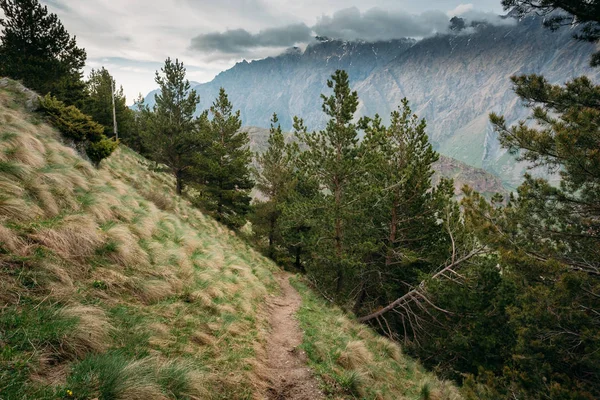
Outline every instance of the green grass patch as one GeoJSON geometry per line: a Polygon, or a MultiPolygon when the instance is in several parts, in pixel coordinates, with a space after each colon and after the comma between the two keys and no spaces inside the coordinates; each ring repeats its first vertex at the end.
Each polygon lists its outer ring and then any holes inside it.
{"type": "Polygon", "coordinates": [[[302,297],[302,305],[297,315],[304,337],[301,348],[306,352],[311,366],[320,380],[325,393],[332,398],[375,400],[418,399],[423,398],[423,386],[434,399],[461,399],[454,386],[438,381],[433,374],[426,371],[414,361],[402,355],[397,345],[381,337],[370,329],[347,316],[339,309],[319,297],[299,278],[293,278],[291,283],[298,290],[302,297]]]}

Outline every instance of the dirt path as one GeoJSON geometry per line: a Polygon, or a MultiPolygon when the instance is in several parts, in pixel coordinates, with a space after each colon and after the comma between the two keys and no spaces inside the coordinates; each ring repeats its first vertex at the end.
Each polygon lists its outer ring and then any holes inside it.
{"type": "Polygon", "coordinates": [[[302,343],[303,334],[294,316],[301,304],[301,298],[297,291],[290,285],[289,280],[290,274],[281,272],[275,276],[281,287],[281,295],[270,299],[268,306],[271,314],[270,322],[272,330],[267,341],[267,350],[270,385],[267,394],[268,400],[316,400],[325,398],[318,388],[318,384],[307,365],[305,353],[297,347],[302,343]]]}

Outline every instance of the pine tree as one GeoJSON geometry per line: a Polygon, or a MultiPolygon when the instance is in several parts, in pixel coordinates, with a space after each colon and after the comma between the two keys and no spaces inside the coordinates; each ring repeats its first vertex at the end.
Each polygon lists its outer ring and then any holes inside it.
{"type": "Polygon", "coordinates": [[[143,134],[143,146],[148,149],[152,159],[159,163],[165,164],[171,171],[176,180],[176,193],[182,194],[185,182],[186,175],[195,164],[200,145],[197,119],[193,116],[199,101],[199,97],[194,90],[190,89],[189,81],[185,79],[186,71],[183,64],[177,60],[173,61],[168,57],[162,70],[162,75],[157,71],[155,80],[160,89],[160,93],[155,95],[156,103],[150,115],[150,129],[143,134]]]}
{"type": "Polygon", "coordinates": [[[292,171],[292,178],[294,185],[282,206],[280,221],[281,235],[283,246],[288,252],[289,260],[280,260],[282,264],[292,266],[295,270],[303,273],[307,272],[306,265],[310,263],[315,245],[317,228],[322,222],[319,211],[323,200],[323,192],[319,190],[319,184],[317,180],[307,169],[302,166],[300,161],[301,151],[298,144],[303,136],[307,134],[307,130],[300,118],[294,117],[294,141],[287,148],[287,156],[290,160],[290,165],[294,167],[292,171]]]}
{"type": "Polygon", "coordinates": [[[374,185],[378,185],[376,194],[383,202],[380,208],[386,217],[385,265],[390,266],[397,258],[398,249],[408,250],[407,246],[418,252],[416,243],[423,243],[427,236],[423,234],[433,217],[428,207],[431,196],[431,179],[434,172],[431,165],[440,158],[430,145],[426,131],[426,123],[424,119],[420,120],[412,112],[407,99],[403,99],[400,110],[391,113],[391,124],[389,128],[381,127],[376,120],[366,137],[366,141],[371,162],[371,172],[374,185]]]}
{"type": "Polygon", "coordinates": [[[152,112],[149,107],[145,103],[145,99],[140,93],[134,103],[130,132],[123,140],[126,144],[140,154],[148,158],[152,158],[152,155],[149,150],[144,144],[144,139],[148,136],[152,129],[152,112]]]}
{"type": "Polygon", "coordinates": [[[454,189],[452,182],[443,180],[437,188],[432,188],[433,164],[439,157],[430,144],[426,131],[426,122],[413,114],[407,99],[403,99],[399,110],[392,112],[390,127],[382,126],[381,119],[377,116],[367,124],[364,145],[365,149],[366,189],[363,193],[366,198],[364,207],[370,218],[364,225],[372,227],[367,234],[372,237],[373,249],[366,271],[360,275],[360,292],[353,310],[358,314],[364,303],[370,300],[376,300],[376,304],[370,304],[370,309],[386,305],[421,283],[423,274],[429,274],[447,259],[450,253],[449,238],[444,228],[447,224],[440,224],[438,220],[455,220],[458,208],[452,200],[454,189]]]}
{"type": "MultiPolygon", "coordinates": [[[[533,117],[541,129],[530,126],[524,122],[509,128],[502,117],[492,114],[490,119],[499,133],[501,143],[521,160],[528,161],[532,166],[545,167],[561,176],[560,187],[554,187],[544,180],[526,176],[526,180],[521,188],[518,202],[527,207],[529,216],[537,215],[545,223],[527,218],[522,223],[532,222],[526,229],[540,237],[550,237],[556,242],[564,242],[569,251],[561,253],[561,261],[575,269],[585,266],[594,266],[600,275],[600,251],[598,235],[600,228],[600,158],[599,140],[600,136],[600,86],[594,84],[586,77],[577,78],[563,86],[552,85],[543,77],[533,75],[513,78],[517,94],[533,107],[533,117]]],[[[544,247],[536,245],[537,251],[544,247]]],[[[551,251],[555,258],[558,254],[551,251]]]]}
{"type": "Polygon", "coordinates": [[[254,207],[253,229],[258,236],[266,236],[268,241],[268,257],[275,258],[276,248],[282,245],[280,219],[283,208],[295,186],[294,171],[294,151],[286,145],[284,136],[275,113],[272,118],[267,150],[262,154],[256,154],[255,158],[257,166],[254,172],[256,188],[267,200],[255,202],[254,207]]]}
{"type": "MultiPolygon", "coordinates": [[[[596,43],[600,40],[600,1],[594,0],[583,1],[581,0],[502,0],[502,4],[506,10],[510,9],[514,9],[519,15],[523,15],[533,11],[546,17],[543,23],[552,30],[558,29],[562,26],[572,26],[576,24],[582,27],[575,35],[576,39],[589,42],[596,43]],[[554,12],[557,10],[565,11],[560,13],[554,12]]],[[[592,55],[591,62],[591,66],[600,66],[600,50],[592,55]]]]}
{"type": "Polygon", "coordinates": [[[132,126],[134,117],[133,112],[126,104],[126,98],[124,95],[122,85],[118,90],[114,79],[106,69],[103,67],[98,70],[92,69],[86,83],[86,87],[87,97],[82,106],[82,111],[93,117],[95,121],[103,125],[105,129],[104,133],[108,137],[114,137],[113,114],[113,95],[114,101],[119,139],[126,142],[131,135],[132,126]]]}
{"type": "Polygon", "coordinates": [[[71,37],[55,14],[48,13],[47,7],[39,4],[38,0],[0,0],[0,6],[4,12],[6,18],[0,20],[2,28],[2,37],[0,43],[0,75],[23,81],[24,85],[44,95],[50,93],[54,96],[68,105],[78,105],[84,96],[84,84],[82,80],[82,69],[85,65],[86,53],[84,49],[77,47],[76,38],[71,37]]]}
{"type": "Polygon", "coordinates": [[[529,161],[532,167],[545,168],[560,175],[561,181],[558,187],[545,180],[528,176],[518,190],[518,196],[510,196],[506,207],[497,201],[491,203],[469,190],[463,204],[467,222],[482,241],[497,252],[504,279],[515,286],[517,294],[509,306],[508,334],[515,336],[514,344],[507,354],[494,354],[494,358],[503,356],[504,367],[495,371],[496,376],[487,374],[478,379],[493,384],[492,398],[548,398],[563,399],[596,398],[600,397],[600,355],[596,350],[600,345],[600,320],[596,311],[600,308],[600,153],[600,86],[594,85],[586,78],[577,78],[563,86],[551,85],[541,76],[513,77],[517,94],[532,108],[535,125],[522,122],[510,128],[503,118],[492,114],[491,119],[503,145],[521,160],[529,161]]]}
{"type": "Polygon", "coordinates": [[[321,219],[319,247],[314,253],[321,259],[316,259],[314,267],[320,270],[318,274],[322,284],[333,285],[336,295],[341,295],[346,283],[346,275],[352,275],[360,261],[353,253],[351,246],[353,242],[350,233],[356,226],[352,224],[354,211],[351,205],[356,193],[354,185],[360,181],[359,143],[358,126],[352,122],[358,105],[358,94],[350,89],[348,73],[339,69],[327,82],[327,86],[334,91],[330,96],[322,95],[323,110],[330,118],[324,130],[310,134],[305,133],[300,136],[307,149],[301,156],[301,162],[307,174],[313,176],[321,189],[327,193],[319,207],[321,219]]]}
{"type": "Polygon", "coordinates": [[[203,148],[202,154],[196,158],[197,165],[194,171],[194,179],[200,186],[201,194],[199,201],[203,208],[213,214],[217,220],[233,228],[238,228],[246,224],[246,216],[250,210],[250,192],[254,184],[251,178],[250,165],[252,158],[252,153],[248,148],[249,140],[247,132],[239,131],[242,124],[239,111],[233,112],[233,106],[229,101],[225,91],[222,87],[218,97],[210,108],[201,115],[200,120],[201,141],[203,148]]]}

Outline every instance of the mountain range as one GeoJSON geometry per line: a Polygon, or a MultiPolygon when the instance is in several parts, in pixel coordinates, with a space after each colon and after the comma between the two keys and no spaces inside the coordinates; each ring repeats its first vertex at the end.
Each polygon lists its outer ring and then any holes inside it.
{"type": "MultiPolygon", "coordinates": [[[[345,69],[360,97],[358,116],[380,114],[385,122],[404,97],[408,98],[414,111],[428,121],[428,133],[435,148],[442,154],[499,176],[507,187],[514,188],[519,184],[526,167],[501,148],[488,119],[489,112],[502,113],[511,124],[527,117],[529,113],[512,91],[511,75],[542,73],[550,82],[559,84],[584,74],[600,82],[600,70],[589,67],[589,57],[596,47],[592,44],[574,41],[572,29],[564,28],[556,32],[544,28],[542,17],[532,15],[517,19],[508,14],[503,24],[475,23],[464,29],[459,29],[420,40],[407,38],[375,43],[360,41],[349,42],[321,37],[304,50],[292,48],[280,55],[250,62],[243,61],[216,76],[212,81],[194,86],[201,99],[198,110],[207,109],[217,96],[219,88],[225,88],[235,108],[240,110],[244,125],[267,128],[272,113],[277,113],[284,129],[291,129],[293,115],[301,116],[310,129],[321,129],[327,121],[321,107],[320,94],[329,92],[325,82],[336,69],[345,69]]],[[[152,106],[155,91],[145,99],[152,106]]]]}

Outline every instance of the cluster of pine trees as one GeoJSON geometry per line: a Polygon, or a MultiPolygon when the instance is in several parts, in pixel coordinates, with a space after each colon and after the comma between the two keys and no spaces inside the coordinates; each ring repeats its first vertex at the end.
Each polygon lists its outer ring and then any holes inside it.
{"type": "Polygon", "coordinates": [[[139,142],[132,144],[135,148],[169,170],[175,178],[177,193],[181,195],[185,192],[197,206],[231,228],[237,229],[245,225],[251,202],[250,191],[254,186],[250,172],[252,154],[248,148],[249,139],[247,133],[240,130],[242,123],[239,111],[234,111],[225,91],[221,89],[218,97],[209,109],[196,116],[196,109],[200,100],[195,90],[191,89],[189,82],[185,77],[186,71],[182,62],[168,58],[160,73],[156,73],[156,82],[161,90],[155,97],[155,105],[151,108],[144,104],[144,100],[140,98],[136,104],[137,111],[135,124],[139,142]]]}
{"type": "MultiPolygon", "coordinates": [[[[273,114],[267,149],[260,154],[252,154],[240,119],[223,88],[209,109],[197,114],[199,98],[186,79],[183,63],[169,59],[155,78],[160,90],[151,109],[139,98],[136,112],[126,107],[124,94],[106,69],[92,71],[87,81],[81,76],[86,52],[78,47],[57,19],[35,0],[0,0],[5,16],[0,47],[0,74],[21,80],[29,87],[56,97],[46,107],[75,115],[98,136],[116,137],[170,171],[176,182],[176,191],[234,230],[246,227],[256,245],[282,266],[302,272],[326,298],[355,314],[360,321],[405,344],[406,349],[439,374],[463,384],[466,396],[475,399],[600,399],[600,87],[583,76],[561,86],[535,75],[512,78],[516,92],[532,110],[532,119],[510,128],[500,115],[490,117],[503,145],[519,159],[560,175],[560,186],[529,175],[514,195],[487,199],[465,187],[461,203],[456,202],[454,182],[444,179],[432,186],[433,164],[439,157],[427,139],[426,122],[415,116],[405,98],[385,126],[379,116],[357,118],[358,94],[350,89],[348,74],[337,70],[327,83],[329,93],[322,96],[323,112],[330,118],[323,130],[309,133],[301,118],[295,118],[293,135],[285,135],[273,114]],[[59,107],[57,102],[82,110],[90,118],[59,107]],[[252,202],[251,191],[259,193],[252,202]]],[[[578,39],[597,42],[600,23],[598,1],[503,0],[503,4],[523,13],[534,11],[551,13],[558,7],[578,17],[584,27],[578,39]]],[[[553,13],[547,23],[554,28],[567,20],[553,13]]]]}

